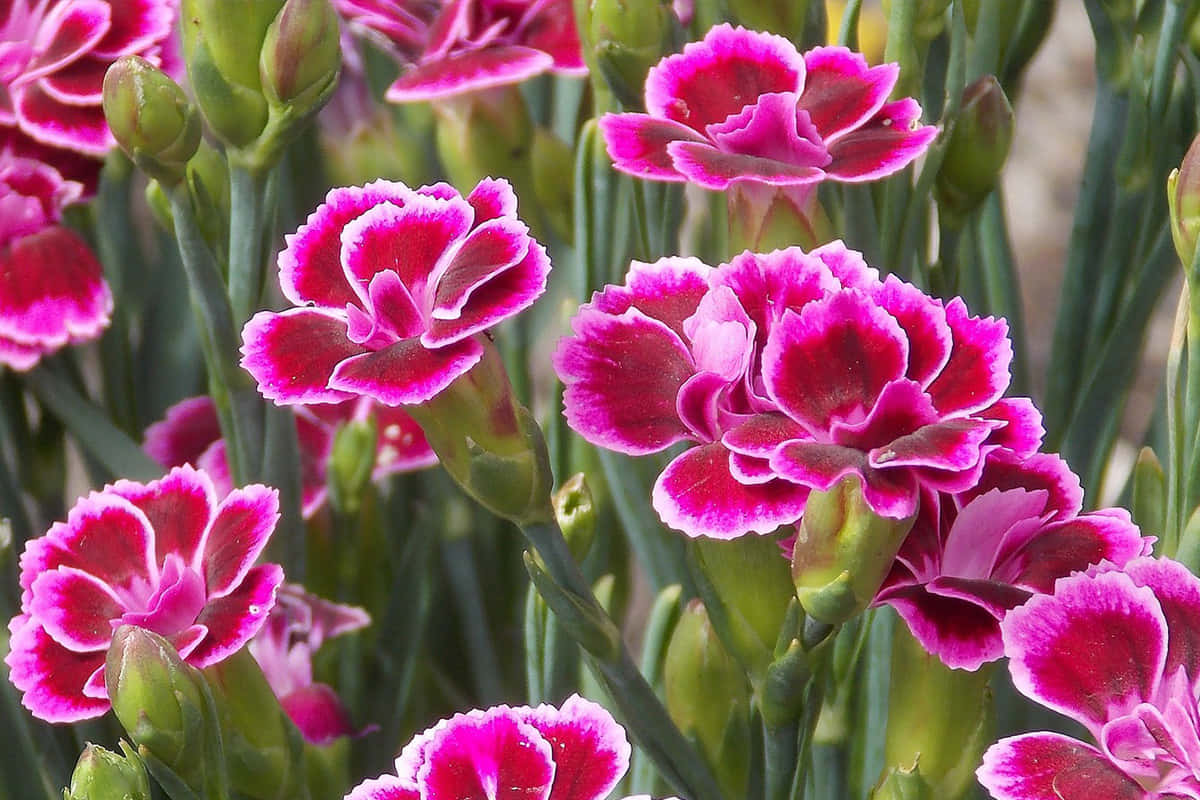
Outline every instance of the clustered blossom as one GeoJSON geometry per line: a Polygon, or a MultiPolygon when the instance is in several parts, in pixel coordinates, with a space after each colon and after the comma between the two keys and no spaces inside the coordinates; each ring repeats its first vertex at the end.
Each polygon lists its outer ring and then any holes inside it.
{"type": "Polygon", "coordinates": [[[363,628],[370,623],[370,616],[361,608],[334,603],[308,593],[301,586],[285,583],[279,587],[275,604],[258,634],[248,643],[248,647],[285,711],[309,742],[320,745],[356,732],[349,720],[348,713],[331,686],[314,680],[312,658],[326,640],[363,628]]]}
{"type": "MultiPolygon", "coordinates": [[[[300,455],[302,514],[308,519],[324,506],[328,495],[327,470],[339,424],[374,419],[377,430],[376,461],[371,477],[378,481],[392,474],[411,471],[434,465],[437,459],[416,422],[401,409],[382,406],[363,398],[335,404],[296,406],[295,416],[300,455]]],[[[184,399],[168,409],[164,419],[149,426],[145,431],[144,450],[165,468],[189,463],[207,472],[220,493],[232,489],[232,480],[215,405],[208,396],[184,399]]]]}
{"type": "Polygon", "coordinates": [[[242,366],[257,380],[261,394],[281,405],[341,402],[361,394],[385,405],[418,404],[430,400],[483,359],[486,330],[530,306],[544,292],[551,261],[516,215],[516,197],[506,180],[482,180],[466,198],[444,183],[413,190],[401,183],[378,180],[364,187],[334,188],[296,233],[289,235],[279,258],[281,291],[298,308],[256,314],[243,329],[242,366]]]}
{"type": "Polygon", "coordinates": [[[967,492],[956,494],[923,491],[918,516],[875,602],[892,604],[921,646],[952,668],[973,670],[1004,655],[1000,624],[1007,612],[1037,594],[1051,594],[1056,580],[1104,561],[1119,567],[1134,558],[1149,554],[1152,539],[1143,538],[1125,509],[1108,509],[1082,514],[1083,493],[1078,479],[1059,456],[1038,453],[1023,461],[999,452],[988,459],[979,483],[967,492]]]}
{"type": "Polygon", "coordinates": [[[395,102],[434,100],[520,82],[549,71],[566,75],[586,75],[571,0],[423,0],[401,3],[378,0],[335,0],[335,6],[354,29],[364,30],[405,65],[404,73],[386,90],[386,99],[395,102]]]}
{"type": "Polygon", "coordinates": [[[110,706],[104,679],[105,656],[116,627],[136,625],[165,637],[188,663],[201,668],[220,661],[238,651],[263,625],[283,576],[278,564],[254,565],[274,529],[278,516],[277,491],[257,484],[235,489],[221,499],[206,473],[182,466],[147,484],[121,480],[80,500],[70,511],[65,522],[56,522],[44,536],[29,541],[20,559],[21,612],[10,623],[10,651],[5,658],[13,684],[23,693],[22,703],[39,718],[52,722],[71,722],[102,715],[110,706]]]}
{"type": "Polygon", "coordinates": [[[919,125],[920,105],[911,98],[888,101],[900,69],[895,63],[869,67],[862,55],[841,47],[817,47],[801,55],[785,37],[722,25],[713,27],[702,41],[687,44],[681,53],[667,56],[646,75],[644,113],[607,114],[599,122],[616,168],[642,178],[669,181],[689,181],[710,189],[725,190],[733,184],[757,183],[775,187],[811,187],[825,179],[849,182],[873,181],[898,171],[923,153],[936,135],[936,127],[919,125]]]}
{"type": "Polygon", "coordinates": [[[1040,594],[1009,613],[1002,624],[1004,646],[1015,686],[1026,696],[1082,724],[1096,741],[1095,746],[1058,733],[1038,732],[1003,739],[988,750],[976,776],[997,800],[1177,800],[1200,797],[1200,718],[1196,702],[1200,672],[1200,581],[1181,564],[1165,559],[1141,558],[1130,562],[1119,571],[1109,563],[1058,581],[1052,595],[1040,594]]]}
{"type": "Polygon", "coordinates": [[[501,706],[455,715],[417,735],[400,753],[396,761],[397,773],[365,781],[346,796],[346,800],[458,800],[462,798],[504,800],[535,798],[559,800],[603,800],[628,769],[631,750],[623,730],[604,708],[575,694],[558,707],[544,704],[533,708],[501,706]]]}
{"type": "Polygon", "coordinates": [[[113,306],[113,296],[103,277],[102,267],[84,241],[76,234],[61,224],[63,207],[81,198],[85,188],[81,183],[66,179],[48,163],[17,155],[10,146],[0,149],[0,364],[19,370],[30,369],[44,356],[68,344],[94,339],[108,324],[113,306]]]}
{"type": "Polygon", "coordinates": [[[1011,348],[1004,321],[970,316],[959,298],[946,304],[891,276],[882,281],[857,253],[836,242],[807,253],[795,247],[763,255],[747,252],[714,269],[692,258],[666,258],[652,264],[634,263],[624,286],[606,286],[581,308],[555,355],[555,366],[566,387],[563,406],[570,425],[591,443],[633,455],[656,452],[682,440],[697,443],[669,463],[653,487],[653,504],[665,523],[689,535],[731,538],[750,532],[767,533],[801,518],[809,490],[827,490],[846,476],[856,476],[872,511],[899,520],[916,512],[921,489],[962,493],[978,483],[987,454],[1002,448],[1021,458],[1032,454],[1041,442],[1040,417],[1028,399],[1001,399],[1010,381],[1011,348]]]}

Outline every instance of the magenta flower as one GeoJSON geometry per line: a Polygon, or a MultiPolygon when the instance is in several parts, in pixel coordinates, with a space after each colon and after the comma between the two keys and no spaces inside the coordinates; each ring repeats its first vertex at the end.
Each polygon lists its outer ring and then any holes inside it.
{"type": "Polygon", "coordinates": [[[41,357],[66,345],[96,338],[108,324],[113,306],[112,293],[103,278],[103,269],[82,238],[60,224],[63,207],[79,199],[85,189],[80,183],[64,179],[60,173],[46,163],[15,155],[10,147],[0,150],[0,363],[21,371],[33,367],[41,357]]]}
{"type": "Polygon", "coordinates": [[[702,41],[687,44],[682,53],[666,57],[646,75],[645,104],[648,113],[607,114],[600,120],[608,151],[618,169],[646,179],[692,182],[710,189],[725,190],[738,181],[778,187],[811,187],[825,179],[849,182],[871,181],[898,171],[922,154],[936,135],[936,127],[919,125],[920,107],[911,97],[888,102],[900,70],[895,63],[870,68],[862,56],[841,47],[817,47],[801,55],[786,38],[723,24],[713,27],[702,41]]]}
{"type": "MultiPolygon", "coordinates": [[[[401,409],[382,406],[363,398],[331,405],[297,406],[295,412],[301,462],[302,512],[307,519],[322,508],[327,498],[327,468],[336,432],[340,424],[374,417],[378,431],[376,464],[371,477],[379,481],[391,474],[411,471],[434,465],[437,459],[416,422],[401,409]]],[[[232,480],[215,406],[208,396],[200,396],[183,400],[169,408],[164,419],[149,426],[145,432],[144,450],[159,464],[169,467],[190,463],[207,472],[220,493],[232,489],[232,480]]]]}
{"type": "Polygon", "coordinates": [[[0,5],[0,126],[16,128],[40,143],[100,158],[116,145],[101,109],[102,80],[107,68],[121,56],[138,55],[176,75],[180,65],[172,37],[178,10],[177,0],[14,0],[0,5]]]}
{"type": "Polygon", "coordinates": [[[979,479],[985,454],[1002,446],[1028,456],[1040,444],[1040,418],[1028,400],[1000,400],[1009,382],[1011,351],[1003,321],[970,317],[960,299],[945,304],[892,277],[883,282],[858,254],[835,242],[808,253],[794,247],[764,255],[746,252],[714,270],[693,259],[665,259],[650,265],[634,262],[624,287],[608,286],[581,308],[555,356],[555,366],[566,387],[563,406],[570,425],[591,443],[633,455],[651,454],[683,440],[700,444],[673,458],[655,484],[652,503],[665,523],[689,535],[731,538],[750,532],[768,533],[801,517],[810,489],[827,490],[848,474],[861,479],[866,501],[877,514],[901,519],[916,511],[919,486],[965,492],[979,479]]]}
{"type": "Polygon", "coordinates": [[[1004,655],[1000,624],[1007,611],[1026,602],[1034,594],[1051,594],[1055,581],[1105,560],[1119,567],[1135,557],[1149,554],[1152,539],[1144,539],[1124,509],[1108,509],[1081,514],[1083,494],[1078,479],[1059,456],[1040,453],[1022,461],[1005,454],[995,454],[988,459],[980,483],[967,493],[956,495],[924,491],[916,522],[904,542],[892,572],[876,597],[876,604],[891,604],[923,647],[952,668],[973,670],[1004,655]]]}
{"type": "Polygon", "coordinates": [[[571,0],[408,0],[396,3],[379,0],[335,0],[335,5],[353,28],[369,31],[373,40],[380,43],[403,63],[410,65],[386,92],[385,98],[396,103],[432,100],[520,82],[549,71],[566,75],[584,75],[587,71],[575,25],[571,0]]]}
{"type": "Polygon", "coordinates": [[[345,800],[603,800],[628,769],[631,749],[623,730],[603,707],[574,694],[559,708],[544,704],[535,708],[501,706],[456,715],[417,735],[401,752],[396,760],[397,776],[386,775],[363,782],[347,795],[345,800]]]}
{"type": "Polygon", "coordinates": [[[309,742],[320,745],[327,744],[337,738],[356,733],[345,708],[331,686],[313,680],[312,658],[326,640],[363,628],[370,623],[370,617],[363,609],[331,602],[308,593],[299,585],[285,583],[279,587],[276,603],[259,633],[249,642],[248,647],[286,712],[309,742]]]}
{"type": "Polygon", "coordinates": [[[484,178],[465,200],[446,183],[414,190],[400,183],[377,181],[364,187],[335,188],[288,241],[279,258],[281,290],[299,308],[256,314],[243,329],[242,365],[257,380],[261,394],[281,405],[337,402],[363,394],[385,405],[418,404],[429,400],[471,369],[484,356],[484,331],[531,305],[545,289],[550,263],[544,248],[529,236],[528,227],[516,217],[516,198],[507,181],[484,178]]]}
{"type": "Polygon", "coordinates": [[[1014,685],[1028,697],[1081,723],[1096,741],[1094,746],[1057,733],[1041,732],[1006,738],[989,748],[976,775],[997,800],[1177,800],[1200,797],[1200,716],[1197,712],[1200,663],[1200,582],[1180,564],[1166,559],[1139,558],[1126,564],[1121,572],[1110,564],[1057,581],[1053,595],[1036,595],[1006,616],[1001,627],[1014,685]]]}
{"type": "Polygon", "coordinates": [[[20,559],[21,613],[10,622],[10,653],[5,657],[13,684],[24,694],[22,702],[37,717],[52,722],[70,722],[102,715],[110,707],[104,680],[104,660],[114,629],[125,624],[140,626],[166,637],[186,661],[200,668],[221,661],[238,650],[259,630],[275,601],[275,592],[283,577],[281,568],[273,564],[253,565],[273,532],[278,516],[277,492],[259,484],[236,489],[220,500],[207,474],[184,466],[148,484],[122,480],[82,499],[70,510],[66,522],[55,523],[44,536],[29,541],[20,559]]]}

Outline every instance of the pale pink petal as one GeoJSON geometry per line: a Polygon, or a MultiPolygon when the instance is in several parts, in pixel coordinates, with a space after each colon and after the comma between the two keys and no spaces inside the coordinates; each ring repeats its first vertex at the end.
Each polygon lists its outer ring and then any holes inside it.
{"type": "Polygon", "coordinates": [[[429,400],[478,363],[483,353],[483,346],[472,337],[435,349],[427,349],[416,339],[403,340],[378,351],[351,357],[338,364],[329,381],[331,387],[341,392],[368,396],[386,405],[415,404],[429,400]]]}
{"type": "Polygon", "coordinates": [[[831,160],[819,133],[810,120],[808,113],[797,108],[798,95],[794,92],[776,92],[761,95],[756,101],[722,122],[710,125],[706,129],[709,139],[720,150],[727,153],[753,156],[794,166],[820,168],[828,164],[831,160]]]}
{"type": "Polygon", "coordinates": [[[335,313],[314,308],[295,308],[279,313],[263,311],[251,318],[244,327],[241,366],[254,377],[263,396],[279,404],[340,402],[351,397],[350,393],[330,387],[330,379],[335,369],[347,359],[365,353],[366,349],[347,339],[345,318],[335,313]]]}

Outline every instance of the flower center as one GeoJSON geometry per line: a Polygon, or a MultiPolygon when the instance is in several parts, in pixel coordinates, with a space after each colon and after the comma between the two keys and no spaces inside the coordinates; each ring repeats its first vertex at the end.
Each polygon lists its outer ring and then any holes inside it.
{"type": "Polygon", "coordinates": [[[185,563],[180,555],[171,552],[165,559],[158,582],[142,603],[130,604],[141,607],[145,610],[126,612],[118,623],[135,625],[167,637],[180,632],[192,625],[205,605],[206,595],[204,578],[185,563]]]}

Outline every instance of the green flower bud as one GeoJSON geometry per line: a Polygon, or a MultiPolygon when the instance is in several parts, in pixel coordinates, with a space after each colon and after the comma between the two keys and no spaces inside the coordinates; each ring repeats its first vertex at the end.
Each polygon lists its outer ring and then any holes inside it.
{"type": "Polygon", "coordinates": [[[534,126],[520,90],[514,85],[470,93],[438,102],[435,106],[437,116],[436,141],[438,156],[455,186],[474,186],[482,178],[492,175],[505,175],[512,183],[518,197],[536,196],[533,185],[532,151],[534,139],[534,126]]]}
{"type": "Polygon", "coordinates": [[[571,240],[572,212],[574,194],[571,182],[563,177],[571,175],[574,169],[574,154],[571,147],[547,129],[540,127],[536,129],[532,157],[532,170],[535,194],[538,205],[544,210],[555,233],[565,240],[571,240]]]}
{"type": "Polygon", "coordinates": [[[190,83],[200,109],[213,131],[226,142],[237,147],[248,145],[256,139],[267,124],[268,110],[259,76],[259,57],[267,31],[283,4],[283,0],[183,0],[181,15],[184,51],[190,83]]]}
{"type": "Polygon", "coordinates": [[[336,84],[342,61],[339,37],[339,18],[329,0],[287,0],[268,28],[262,45],[259,64],[262,87],[268,102],[273,106],[284,106],[296,118],[306,118],[317,112],[329,99],[336,84]]]}
{"type": "Polygon", "coordinates": [[[1190,272],[1196,249],[1197,238],[1200,233],[1200,136],[1196,136],[1188,149],[1178,169],[1171,172],[1167,182],[1168,200],[1172,235],[1177,253],[1186,271],[1190,272]]]}
{"type": "Polygon", "coordinates": [[[592,0],[586,4],[586,17],[577,18],[582,29],[586,25],[586,47],[591,50],[589,67],[597,70],[622,105],[630,109],[642,109],[646,73],[671,49],[674,36],[674,13],[668,0],[592,0]]]}
{"type": "Polygon", "coordinates": [[[553,514],[550,499],[553,477],[543,436],[528,410],[516,402],[501,358],[493,343],[487,341],[482,359],[476,366],[426,403],[407,407],[407,411],[421,426],[431,447],[437,454],[442,465],[462,488],[492,513],[521,525],[551,520],[553,514]]]}
{"type": "Polygon", "coordinates": [[[205,669],[203,674],[211,687],[221,731],[230,783],[237,792],[257,800],[282,800],[303,796],[302,786],[305,779],[302,735],[287,716],[254,658],[244,647],[238,653],[205,669]]]}
{"type": "Polygon", "coordinates": [[[996,186],[1011,145],[1014,127],[1013,109],[995,76],[985,75],[964,89],[961,112],[952,130],[936,183],[939,210],[961,225],[964,217],[980,205],[996,186]]]}
{"type": "Polygon", "coordinates": [[[160,782],[168,775],[199,793],[209,779],[209,758],[219,758],[216,732],[211,718],[203,678],[199,671],[184,662],[168,641],[157,634],[126,624],[115,631],[106,659],[105,680],[114,713],[160,782]]]}
{"type": "Polygon", "coordinates": [[[201,233],[221,264],[227,263],[230,214],[230,189],[228,165],[223,154],[206,142],[202,142],[197,153],[187,164],[186,179],[195,218],[201,233]]]}
{"type": "Polygon", "coordinates": [[[896,767],[887,771],[883,778],[871,794],[871,800],[940,800],[920,774],[916,765],[909,768],[896,767]]]}
{"type": "Polygon", "coordinates": [[[148,776],[144,764],[127,742],[121,740],[120,745],[124,757],[95,744],[87,744],[77,763],[71,778],[70,787],[64,791],[64,800],[151,800],[151,790],[148,776]]]}
{"type": "Polygon", "coordinates": [[[770,31],[794,40],[800,39],[809,15],[810,5],[824,2],[824,0],[727,0],[728,13],[740,24],[752,30],[770,31]]]}
{"type": "Polygon", "coordinates": [[[596,523],[596,511],[590,489],[586,477],[583,473],[576,473],[566,480],[554,495],[552,499],[555,515],[560,528],[576,561],[582,562],[590,550],[595,537],[596,523]]]}
{"type": "Polygon", "coordinates": [[[831,625],[845,622],[868,607],[893,564],[896,555],[914,521],[914,517],[898,520],[878,516],[865,503],[858,478],[846,477],[828,491],[811,493],[799,528],[792,561],[792,576],[800,603],[811,618],[831,625]]]}
{"type": "Polygon", "coordinates": [[[787,561],[780,552],[777,536],[745,536],[731,540],[700,538],[691,543],[694,558],[708,585],[701,591],[714,625],[726,644],[757,685],[773,657],[776,643],[794,593],[787,561]]]}
{"type": "Polygon", "coordinates": [[[152,177],[172,185],[182,179],[186,163],[196,152],[201,140],[201,123],[196,108],[190,103],[180,87],[164,72],[138,56],[125,56],[114,62],[107,71],[103,83],[103,107],[108,124],[119,144],[139,168],[152,177]]]}
{"type": "MultiPolygon", "coordinates": [[[[1166,480],[1163,468],[1152,448],[1143,447],[1134,466],[1130,510],[1134,522],[1144,531],[1164,531],[1166,511],[1166,480]]],[[[1170,556],[1169,552],[1160,554],[1170,556]]]]}
{"type": "MultiPolygon", "coordinates": [[[[918,0],[915,16],[914,34],[919,38],[928,42],[938,37],[945,28],[946,20],[946,10],[950,4],[950,0],[918,0]]],[[[892,0],[882,0],[881,6],[885,17],[890,17],[892,0]]],[[[974,11],[969,13],[977,14],[978,8],[976,0],[974,11]]],[[[971,0],[967,0],[967,6],[972,5],[971,0]]],[[[973,19],[970,24],[973,30],[974,23],[973,19]]]]}
{"type": "Polygon", "coordinates": [[[330,501],[334,508],[346,514],[356,514],[361,504],[362,493],[370,482],[377,456],[377,426],[373,417],[365,420],[352,420],[339,427],[335,435],[327,473],[327,479],[330,501]]]}
{"type": "Polygon", "coordinates": [[[695,739],[727,797],[746,797],[750,765],[750,688],[741,667],[726,650],[714,632],[703,603],[695,599],[684,609],[670,640],[664,662],[665,701],[669,714],[684,734],[695,739]]]}
{"type": "Polygon", "coordinates": [[[524,563],[534,586],[569,636],[591,655],[602,663],[612,663],[621,657],[621,633],[609,615],[601,608],[555,582],[538,556],[527,550],[524,556],[524,563]]]}

